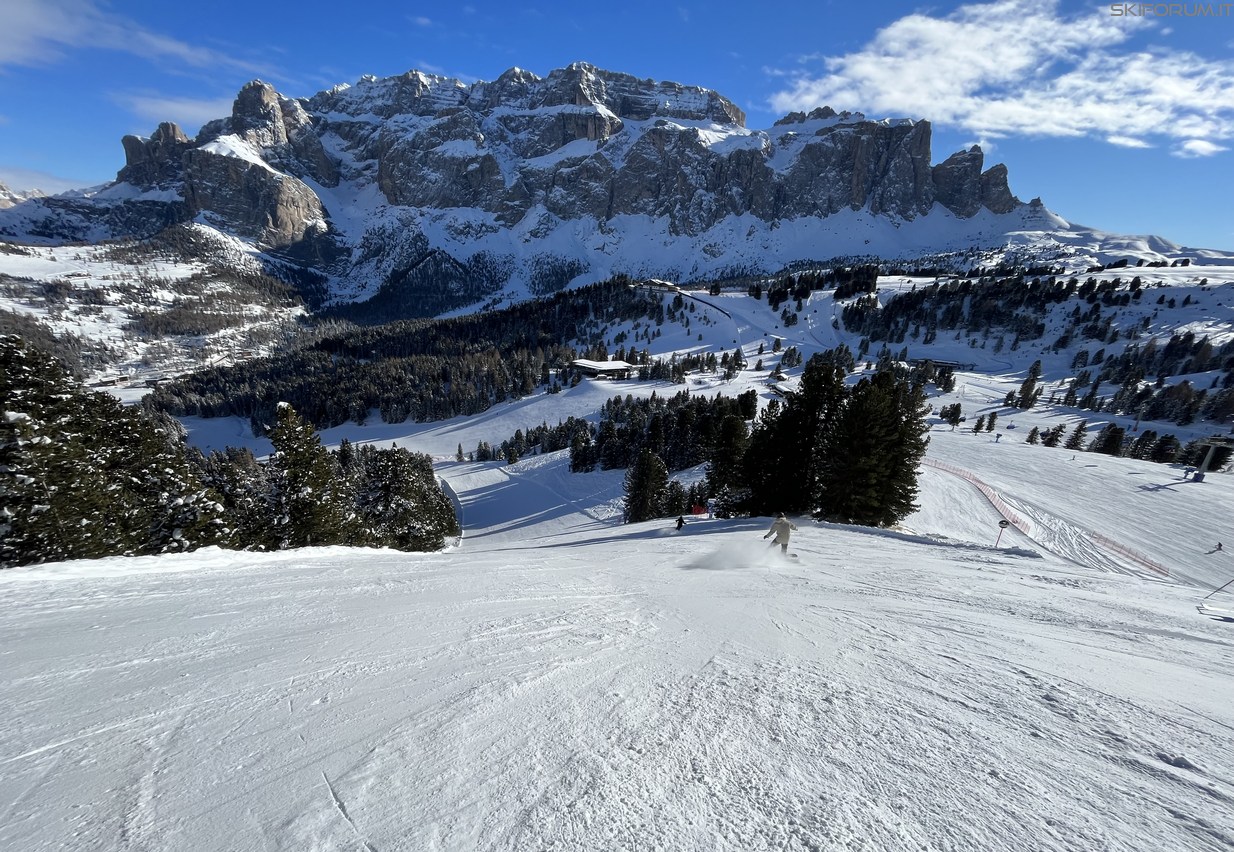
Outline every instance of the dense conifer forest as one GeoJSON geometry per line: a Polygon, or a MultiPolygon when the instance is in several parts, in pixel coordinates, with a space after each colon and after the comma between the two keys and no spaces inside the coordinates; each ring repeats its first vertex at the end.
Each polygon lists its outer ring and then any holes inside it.
{"type": "Polygon", "coordinates": [[[183,551],[211,545],[243,549],[278,549],[315,544],[343,544],[417,550],[440,549],[459,530],[452,506],[436,483],[429,457],[401,450],[344,447],[330,453],[290,405],[279,406],[270,436],[276,451],[267,463],[259,463],[248,451],[234,450],[205,456],[185,444],[183,427],[167,414],[144,406],[124,406],[108,394],[86,391],[58,360],[12,336],[0,337],[0,398],[5,399],[5,418],[0,424],[0,566],[68,559],[183,551]]]}
{"type": "MultiPolygon", "coordinates": [[[[235,416],[249,417],[259,435],[272,423],[278,402],[288,402],[317,428],[333,427],[352,420],[363,424],[375,408],[384,422],[427,421],[479,413],[498,403],[550,388],[564,377],[561,372],[576,357],[607,358],[602,332],[612,323],[644,320],[640,333],[649,339],[667,318],[661,297],[620,278],[500,310],[441,320],[409,320],[329,334],[302,348],[240,366],[206,369],[156,390],[152,404],[174,415],[235,416]],[[561,341],[595,341],[581,351],[561,341]]],[[[650,360],[631,346],[624,357],[644,362],[650,360]]]]}

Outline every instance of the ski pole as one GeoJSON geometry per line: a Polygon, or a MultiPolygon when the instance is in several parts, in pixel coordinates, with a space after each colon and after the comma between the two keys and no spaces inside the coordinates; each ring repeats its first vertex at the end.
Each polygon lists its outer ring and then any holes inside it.
{"type": "Polygon", "coordinates": [[[1232,580],[1211,592],[1201,600],[1205,600],[1234,583],[1234,578],[1232,580]]]}

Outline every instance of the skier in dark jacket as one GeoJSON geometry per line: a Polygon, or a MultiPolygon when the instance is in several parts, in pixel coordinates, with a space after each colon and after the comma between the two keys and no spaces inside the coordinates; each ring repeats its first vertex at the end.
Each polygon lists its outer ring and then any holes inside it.
{"type": "Polygon", "coordinates": [[[775,539],[772,546],[776,544],[780,545],[782,554],[787,555],[787,551],[791,533],[798,528],[788,520],[782,511],[773,522],[769,531],[763,538],[766,539],[774,535],[775,539]]]}
{"type": "Polygon", "coordinates": [[[675,525],[678,532],[684,527],[685,523],[683,516],[679,515],[677,520],[675,525]]]}

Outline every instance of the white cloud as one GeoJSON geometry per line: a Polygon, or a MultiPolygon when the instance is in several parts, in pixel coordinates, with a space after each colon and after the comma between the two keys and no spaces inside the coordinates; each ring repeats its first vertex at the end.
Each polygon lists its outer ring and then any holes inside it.
{"type": "Polygon", "coordinates": [[[412,23],[421,27],[431,27],[433,22],[430,18],[423,16],[418,16],[411,18],[412,23]]]}
{"type": "Polygon", "coordinates": [[[1230,149],[1205,140],[1193,139],[1179,144],[1173,153],[1178,157],[1188,158],[1208,157],[1230,149]]]}
{"type": "Polygon", "coordinates": [[[175,122],[191,136],[203,124],[210,120],[230,116],[235,97],[197,99],[157,94],[116,94],[113,99],[136,115],[148,121],[153,125],[165,121],[175,122]]]}
{"type": "Polygon", "coordinates": [[[8,65],[42,65],[57,62],[70,50],[93,49],[124,52],[154,61],[167,62],[196,69],[234,69],[257,76],[272,76],[267,67],[161,34],[102,8],[93,0],[5,0],[0,6],[0,67],[8,65]]]}
{"type": "Polygon", "coordinates": [[[1101,137],[1115,144],[1161,136],[1197,141],[1234,138],[1234,61],[1208,59],[1189,52],[1133,48],[1127,43],[1153,24],[1137,18],[1117,18],[1088,11],[1067,18],[1054,0],[1027,5],[1011,0],[964,5],[943,18],[911,13],[879,31],[871,42],[857,52],[823,59],[822,75],[798,74],[791,87],[772,96],[772,106],[779,111],[806,110],[822,105],[883,115],[923,117],[988,138],[1019,136],[1101,137]]]}
{"type": "Polygon", "coordinates": [[[0,182],[17,192],[24,192],[36,189],[48,194],[54,194],[74,189],[79,189],[105,182],[105,180],[74,179],[35,170],[0,165],[0,182]]]}
{"type": "Polygon", "coordinates": [[[994,141],[987,137],[982,137],[976,140],[964,143],[963,149],[968,150],[974,145],[979,146],[986,155],[990,154],[996,150],[998,146],[994,141]]]}
{"type": "Polygon", "coordinates": [[[1138,138],[1115,134],[1107,137],[1106,141],[1111,144],[1123,147],[1144,149],[1154,147],[1150,143],[1138,138]]]}

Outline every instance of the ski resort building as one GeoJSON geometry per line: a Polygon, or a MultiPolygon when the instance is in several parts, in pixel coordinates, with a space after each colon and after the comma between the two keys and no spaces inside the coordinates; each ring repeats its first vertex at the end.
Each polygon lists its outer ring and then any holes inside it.
{"type": "Polygon", "coordinates": [[[571,362],[571,366],[586,376],[593,378],[627,379],[638,366],[621,360],[601,361],[594,361],[586,359],[576,359],[571,362]]]}

